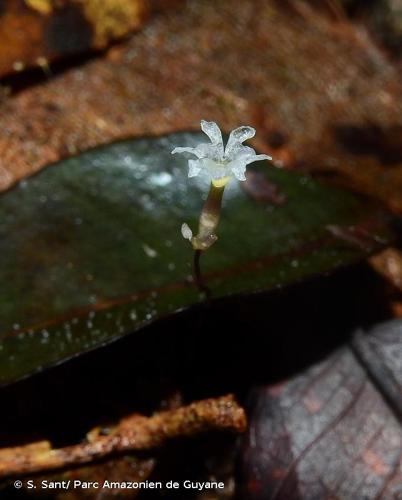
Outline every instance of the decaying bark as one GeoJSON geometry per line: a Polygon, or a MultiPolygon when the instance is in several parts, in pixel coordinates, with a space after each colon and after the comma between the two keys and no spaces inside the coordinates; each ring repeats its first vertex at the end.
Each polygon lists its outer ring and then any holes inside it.
{"type": "Polygon", "coordinates": [[[18,71],[22,71],[27,68],[38,66],[45,66],[49,63],[61,58],[75,55],[86,51],[103,49],[113,40],[119,39],[131,32],[139,29],[149,16],[152,5],[143,0],[110,0],[106,2],[102,0],[66,0],[62,2],[55,2],[51,0],[4,0],[0,5],[0,38],[2,42],[0,48],[0,77],[18,71]]]}
{"type": "Polygon", "coordinates": [[[213,430],[225,430],[235,432],[245,431],[246,421],[244,410],[237,404],[232,394],[215,399],[203,400],[175,410],[161,412],[149,417],[134,415],[122,419],[114,428],[108,429],[106,435],[103,429],[94,429],[87,435],[87,439],[84,443],[59,449],[52,449],[51,444],[45,441],[24,446],[0,450],[0,478],[16,476],[57,469],[91,462],[118,452],[127,452],[151,449],[160,446],[169,439],[181,436],[189,436],[213,430]]]}

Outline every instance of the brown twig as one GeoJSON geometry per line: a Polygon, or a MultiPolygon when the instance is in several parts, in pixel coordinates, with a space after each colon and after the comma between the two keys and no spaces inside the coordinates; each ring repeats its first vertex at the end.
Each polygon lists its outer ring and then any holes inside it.
{"type": "Polygon", "coordinates": [[[81,444],[53,450],[48,442],[30,444],[25,446],[0,450],[0,478],[19,476],[73,466],[94,461],[116,453],[148,450],[163,445],[166,440],[181,436],[189,436],[213,430],[225,430],[235,432],[245,431],[246,419],[243,409],[237,404],[232,394],[215,399],[203,400],[178,409],[158,413],[150,417],[134,415],[121,420],[118,425],[105,436],[97,429],[90,432],[87,437],[87,441],[81,444]]]}

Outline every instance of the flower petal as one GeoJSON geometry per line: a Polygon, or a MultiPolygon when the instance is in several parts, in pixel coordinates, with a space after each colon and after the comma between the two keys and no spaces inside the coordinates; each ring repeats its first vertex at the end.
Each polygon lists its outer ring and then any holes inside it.
{"type": "Polygon", "coordinates": [[[218,125],[214,122],[209,122],[201,119],[201,128],[204,133],[208,136],[213,146],[215,146],[217,155],[216,159],[222,159],[224,154],[224,150],[221,130],[220,130],[218,125]]]}
{"type": "Polygon", "coordinates": [[[200,144],[193,148],[191,147],[177,147],[172,150],[171,154],[182,153],[187,153],[192,154],[199,159],[206,158],[210,158],[214,159],[218,156],[220,159],[220,154],[218,150],[217,146],[210,144],[204,143],[200,144]]]}
{"type": "Polygon", "coordinates": [[[188,163],[189,169],[188,176],[189,178],[197,176],[201,170],[202,164],[200,160],[189,160],[188,163]]]}
{"type": "Polygon", "coordinates": [[[235,155],[231,158],[229,158],[229,161],[233,161],[241,157],[255,156],[256,154],[255,150],[253,148],[239,144],[236,150],[236,151],[235,155]]]}
{"type": "Polygon", "coordinates": [[[242,164],[247,165],[254,162],[264,160],[271,160],[273,159],[269,156],[264,154],[258,154],[258,155],[254,152],[252,153],[237,155],[228,165],[231,170],[236,162],[244,163],[242,164]]]}
{"type": "Polygon", "coordinates": [[[254,137],[255,133],[256,132],[254,128],[247,126],[242,126],[237,128],[230,133],[229,139],[225,149],[225,157],[230,160],[234,159],[238,153],[244,146],[242,144],[244,141],[254,137]]]}
{"type": "Polygon", "coordinates": [[[246,164],[244,161],[240,160],[235,160],[229,164],[231,172],[233,173],[236,178],[240,181],[245,181],[246,179],[245,175],[246,169],[246,164]]]}
{"type": "Polygon", "coordinates": [[[204,157],[204,152],[199,150],[198,147],[194,148],[190,147],[175,147],[171,152],[171,154],[173,154],[180,153],[178,154],[185,153],[189,153],[194,155],[200,158],[204,157]]]}
{"type": "Polygon", "coordinates": [[[254,153],[250,154],[245,154],[237,157],[232,161],[228,165],[231,171],[238,180],[242,181],[246,180],[245,174],[247,165],[256,161],[267,159],[269,160],[272,159],[270,156],[263,154],[257,155],[254,153]]]}
{"type": "MultiPolygon", "coordinates": [[[[244,158],[244,160],[246,163],[247,166],[248,164],[256,161],[267,160],[272,160],[272,157],[268,155],[264,154],[257,154],[259,155],[254,154],[244,158]]],[[[243,160],[243,156],[241,159],[243,160]]]]}

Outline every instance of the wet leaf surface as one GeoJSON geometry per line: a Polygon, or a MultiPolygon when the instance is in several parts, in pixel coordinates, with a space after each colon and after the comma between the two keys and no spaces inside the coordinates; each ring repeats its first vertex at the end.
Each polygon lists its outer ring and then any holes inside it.
{"type": "MultiPolygon", "coordinates": [[[[193,145],[202,139],[199,133],[180,133],[158,138],[146,138],[112,144],[63,161],[20,183],[0,198],[0,277],[4,284],[0,293],[0,383],[6,384],[44,367],[91,349],[136,330],[157,319],[202,301],[190,279],[192,254],[190,247],[182,238],[179,229],[184,220],[194,227],[208,186],[203,180],[187,180],[185,159],[172,158],[170,151],[176,145],[193,145]]],[[[382,215],[352,194],[318,184],[307,177],[270,168],[263,164],[252,167],[252,178],[263,176],[281,201],[279,205],[258,195],[253,198],[254,189],[243,189],[239,183],[233,183],[226,190],[218,243],[203,258],[204,277],[215,298],[272,289],[352,263],[384,245],[390,236],[382,215]]]]}
{"type": "Polygon", "coordinates": [[[402,321],[396,320],[375,327],[367,334],[362,331],[357,333],[351,343],[340,349],[319,364],[281,384],[262,387],[256,389],[250,402],[250,427],[244,444],[243,467],[243,489],[245,496],[251,500],[267,499],[399,498],[402,492],[402,439],[400,393],[401,395],[402,321]]]}

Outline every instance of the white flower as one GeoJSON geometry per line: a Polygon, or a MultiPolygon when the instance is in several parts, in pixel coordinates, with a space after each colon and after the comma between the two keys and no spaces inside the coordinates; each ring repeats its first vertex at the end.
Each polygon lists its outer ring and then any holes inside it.
{"type": "Polygon", "coordinates": [[[263,154],[257,155],[253,149],[241,143],[255,136],[255,129],[248,126],[242,126],[236,129],[231,132],[225,148],[224,148],[221,131],[215,122],[208,122],[202,119],[201,124],[202,131],[209,137],[211,144],[206,143],[200,144],[194,148],[190,147],[176,147],[171,154],[180,153],[190,153],[198,158],[195,160],[189,160],[189,177],[195,177],[201,172],[207,172],[213,180],[226,179],[234,176],[241,181],[245,181],[246,166],[252,162],[266,159],[271,160],[270,156],[263,154]]]}

